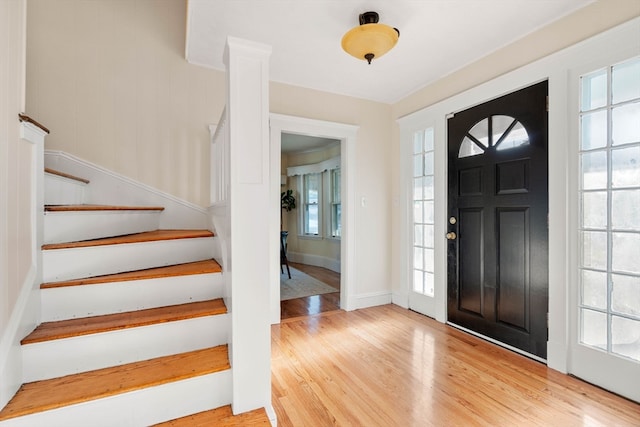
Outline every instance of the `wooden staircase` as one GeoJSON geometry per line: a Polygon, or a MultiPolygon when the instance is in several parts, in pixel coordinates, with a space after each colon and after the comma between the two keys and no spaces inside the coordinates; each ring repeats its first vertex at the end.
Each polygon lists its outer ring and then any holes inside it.
{"type": "Polygon", "coordinates": [[[84,186],[89,185],[88,180],[47,169],[45,189],[52,193],[45,197],[44,242],[42,249],[41,324],[21,341],[24,384],[0,413],[0,426],[140,426],[166,422],[170,425],[270,425],[264,409],[234,418],[228,405],[232,402],[232,378],[227,346],[230,328],[230,317],[222,297],[224,293],[220,265],[214,260],[215,236],[209,230],[158,230],[158,219],[163,207],[86,205],[81,203],[84,186]]]}

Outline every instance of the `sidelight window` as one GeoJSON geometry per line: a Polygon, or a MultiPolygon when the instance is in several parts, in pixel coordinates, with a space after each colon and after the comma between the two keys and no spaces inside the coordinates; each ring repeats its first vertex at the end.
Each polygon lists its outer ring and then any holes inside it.
{"type": "Polygon", "coordinates": [[[640,57],[631,60],[582,76],[580,83],[580,235],[581,253],[579,278],[580,282],[580,342],[584,345],[640,362],[640,263],[637,256],[640,251],[640,57]]]}
{"type": "Polygon", "coordinates": [[[413,229],[414,233],[413,246],[413,288],[414,292],[433,297],[434,293],[434,151],[434,135],[433,128],[414,133],[413,164],[413,229]]]}

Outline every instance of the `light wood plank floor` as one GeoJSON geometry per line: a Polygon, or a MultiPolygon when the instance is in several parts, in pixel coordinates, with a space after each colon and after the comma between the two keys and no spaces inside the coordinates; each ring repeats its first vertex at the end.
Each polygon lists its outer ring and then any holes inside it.
{"type": "Polygon", "coordinates": [[[340,274],[332,271],[325,268],[289,262],[289,265],[335,288],[337,292],[294,299],[285,301],[281,301],[281,319],[287,319],[319,314],[340,309],[340,274]]]}
{"type": "Polygon", "coordinates": [[[272,399],[280,427],[297,426],[550,426],[640,426],[640,406],[575,378],[550,370],[546,366],[413,312],[391,305],[350,312],[335,311],[305,318],[288,319],[272,327],[272,399]]]}

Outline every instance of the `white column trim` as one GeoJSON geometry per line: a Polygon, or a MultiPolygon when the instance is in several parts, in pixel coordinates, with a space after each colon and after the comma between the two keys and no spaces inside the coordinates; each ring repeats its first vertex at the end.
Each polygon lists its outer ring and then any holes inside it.
{"type": "Polygon", "coordinates": [[[230,351],[233,382],[233,413],[241,413],[258,408],[271,406],[270,333],[269,305],[263,303],[269,300],[268,278],[278,269],[277,263],[270,262],[279,247],[271,245],[273,232],[264,224],[274,220],[267,210],[262,221],[256,220],[255,209],[270,204],[269,186],[271,177],[269,167],[269,93],[268,64],[271,47],[253,42],[229,37],[225,49],[225,62],[227,69],[227,125],[229,148],[229,190],[228,207],[230,231],[230,253],[224,266],[231,293],[229,309],[232,317],[230,351]]]}

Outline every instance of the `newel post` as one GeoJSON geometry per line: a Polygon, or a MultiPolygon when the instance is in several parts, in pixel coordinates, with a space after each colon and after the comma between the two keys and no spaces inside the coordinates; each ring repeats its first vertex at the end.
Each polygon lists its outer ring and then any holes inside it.
{"type": "Polygon", "coordinates": [[[18,118],[20,123],[20,138],[32,144],[30,160],[31,174],[31,183],[29,191],[30,206],[32,207],[30,220],[32,233],[31,243],[32,263],[36,268],[36,282],[40,283],[42,276],[42,272],[41,247],[43,243],[44,227],[44,148],[45,138],[51,132],[46,127],[24,114],[19,114],[18,118]]]}
{"type": "Polygon", "coordinates": [[[279,267],[270,265],[269,252],[278,248],[270,248],[269,187],[269,93],[268,62],[271,51],[269,46],[229,37],[226,42],[225,61],[227,69],[227,103],[229,142],[229,208],[231,236],[230,261],[225,273],[230,274],[232,339],[230,349],[233,380],[233,413],[240,413],[262,407],[271,413],[270,328],[269,280],[271,269],[279,267]]]}

